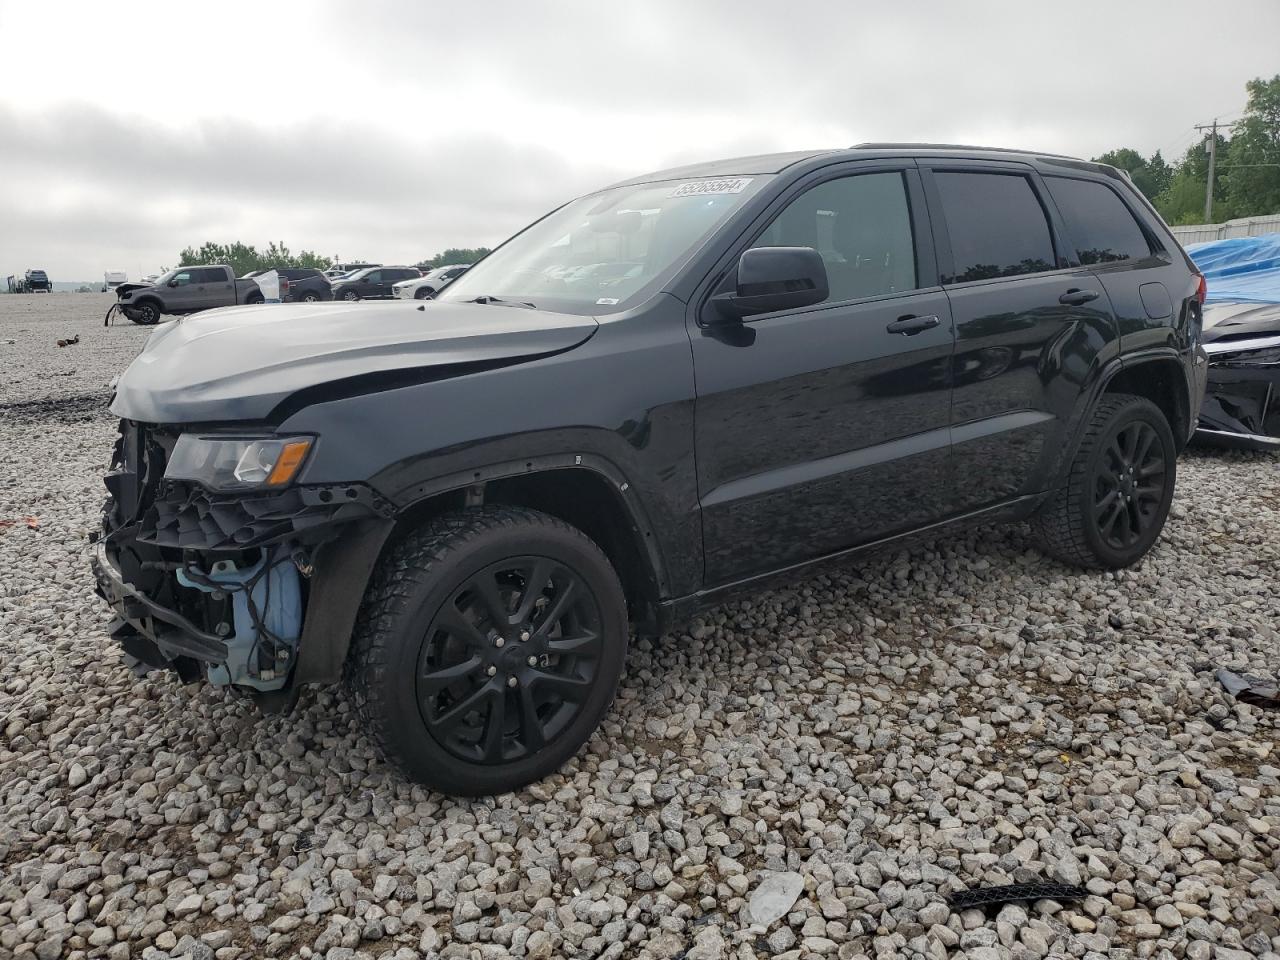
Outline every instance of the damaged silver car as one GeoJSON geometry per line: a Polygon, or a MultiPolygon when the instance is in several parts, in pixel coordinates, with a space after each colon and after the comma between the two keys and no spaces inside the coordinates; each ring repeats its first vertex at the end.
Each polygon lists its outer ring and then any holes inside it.
{"type": "Polygon", "coordinates": [[[1205,304],[1203,347],[1208,355],[1209,371],[1205,399],[1201,408],[1196,438],[1206,443],[1235,448],[1263,450],[1280,450],[1280,304],[1267,304],[1226,302],[1205,304]]]}

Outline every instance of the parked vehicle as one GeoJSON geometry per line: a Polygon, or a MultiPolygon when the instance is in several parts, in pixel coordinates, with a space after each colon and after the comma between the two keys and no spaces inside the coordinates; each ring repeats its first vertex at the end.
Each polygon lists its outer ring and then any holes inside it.
{"type": "Polygon", "coordinates": [[[355,262],[351,263],[335,264],[325,272],[326,277],[330,280],[331,283],[350,275],[360,270],[368,269],[374,267],[381,266],[381,264],[355,262]]]}
{"type": "Polygon", "coordinates": [[[127,274],[122,271],[106,271],[104,274],[104,283],[101,292],[106,292],[114,289],[127,282],[127,274]]]}
{"type": "Polygon", "coordinates": [[[471,264],[456,264],[434,268],[421,277],[408,279],[395,284],[393,288],[394,296],[401,299],[428,299],[434,296],[448,284],[462,275],[470,268],[471,264]]]}
{"type": "Polygon", "coordinates": [[[1200,412],[1197,438],[1213,445],[1256,450],[1280,450],[1280,303],[1265,304],[1228,302],[1207,304],[1205,308],[1204,344],[1209,364],[1206,397],[1200,412]]]}
{"type": "Polygon", "coordinates": [[[133,664],[243,688],[270,706],[288,705],[304,684],[332,684],[345,674],[368,732],[411,777],[454,794],[506,792],[552,772],[581,747],[607,711],[623,668],[630,630],[655,636],[704,606],[809,566],[978,522],[1030,517],[1044,551],[1073,565],[1114,570],[1139,561],[1158,539],[1173,497],[1177,456],[1193,432],[1203,390],[1202,279],[1152,208],[1113,167],[1045,155],[969,148],[885,144],[709,163],[638,177],[566,204],[510,239],[431,301],[290,310],[264,326],[252,310],[226,310],[158,332],[118,381],[111,409],[122,418],[103,523],[92,561],[100,591],[120,616],[115,632],[133,664]]]}
{"type": "Polygon", "coordinates": [[[36,269],[29,269],[25,272],[24,279],[25,292],[35,293],[37,292],[52,293],[52,284],[48,276],[44,270],[36,269]]]}
{"type": "MultiPolygon", "coordinates": [[[[282,297],[283,302],[313,302],[333,300],[330,282],[322,271],[312,268],[274,268],[279,276],[288,281],[287,291],[282,297]]],[[[246,278],[253,278],[267,271],[255,271],[246,275],[246,278]]]]}
{"type": "Polygon", "coordinates": [[[178,315],[230,305],[264,303],[264,295],[252,278],[235,278],[231,267],[225,265],[182,266],[161,275],[152,283],[122,283],[116,289],[118,300],[125,315],[136,324],[151,325],[157,323],[162,315],[178,315]]]}
{"type": "Polygon", "coordinates": [[[383,266],[374,268],[360,270],[334,283],[332,287],[333,299],[352,301],[365,299],[391,298],[394,285],[401,281],[421,277],[417,268],[404,266],[383,266]]]}

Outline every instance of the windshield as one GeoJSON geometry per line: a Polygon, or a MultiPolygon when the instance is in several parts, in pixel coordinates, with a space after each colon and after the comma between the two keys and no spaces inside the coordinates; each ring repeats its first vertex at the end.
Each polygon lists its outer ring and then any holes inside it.
{"type": "Polygon", "coordinates": [[[601,313],[625,309],[657,281],[664,280],[695,251],[702,241],[769,178],[757,176],[649,183],[623,186],[575,200],[526,229],[448,285],[440,299],[454,302],[486,297],[532,302],[541,307],[583,313],[601,313]]]}

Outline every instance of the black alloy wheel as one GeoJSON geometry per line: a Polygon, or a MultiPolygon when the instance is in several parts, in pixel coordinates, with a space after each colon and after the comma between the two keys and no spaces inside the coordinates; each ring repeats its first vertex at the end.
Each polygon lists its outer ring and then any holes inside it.
{"type": "Polygon", "coordinates": [[[1113,435],[1098,461],[1095,472],[1093,521],[1102,540],[1117,551],[1126,550],[1143,538],[1157,520],[1164,497],[1166,463],[1157,432],[1153,425],[1140,420],[1130,423],[1113,435]]]}
{"type": "Polygon", "coordinates": [[[357,291],[350,289],[342,293],[341,299],[345,301],[355,301],[360,298],[357,291]]]}
{"type": "Polygon", "coordinates": [[[595,680],[602,646],[600,606],[579,575],[548,557],[529,556],[500,561],[469,577],[438,612],[428,631],[419,659],[417,685],[423,720],[432,736],[455,757],[472,762],[495,764],[534,755],[566,728],[578,714],[595,680]]]}
{"type": "Polygon", "coordinates": [[[1105,395],[1098,401],[1068,468],[1064,485],[1053,493],[1031,524],[1043,551],[1059,559],[1085,568],[1116,569],[1129,566],[1141,559],[1155,544],[1166,522],[1175,489],[1177,447],[1165,413],[1148,398],[1118,393],[1105,395]]]}
{"type": "Polygon", "coordinates": [[[579,530],[557,518],[521,506],[489,505],[440,515],[403,537],[382,560],[366,593],[352,639],[346,678],[359,716],[384,755],[415,781],[452,794],[476,796],[507,793],[556,771],[589,739],[610,706],[625,662],[628,639],[627,602],[616,573],[601,548],[579,530]]]}

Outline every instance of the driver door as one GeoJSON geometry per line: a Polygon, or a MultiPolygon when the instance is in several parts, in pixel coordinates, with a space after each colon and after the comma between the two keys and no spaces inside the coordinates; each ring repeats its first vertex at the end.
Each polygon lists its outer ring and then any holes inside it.
{"type": "MultiPolygon", "coordinates": [[[[828,274],[829,297],[816,305],[755,316],[725,324],[708,297],[691,332],[697,392],[695,422],[696,466],[703,521],[706,587],[724,585],[921,526],[945,514],[950,448],[951,361],[954,339],[949,302],[938,281],[920,182],[914,163],[844,164],[818,172],[791,188],[746,247],[812,247],[821,254],[828,274]]],[[[711,293],[724,293],[735,285],[740,247],[731,252],[722,282],[711,293]]]]}

